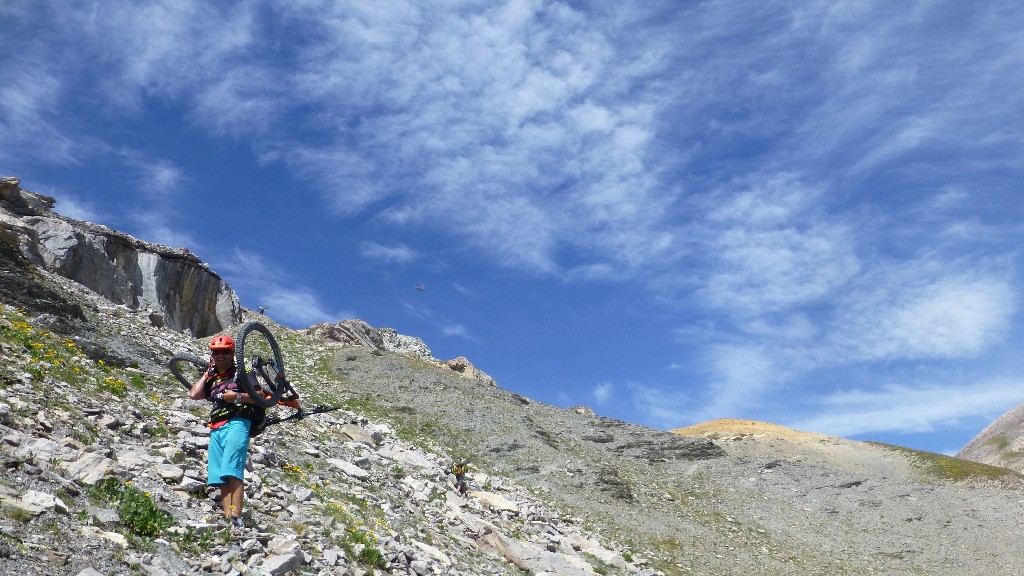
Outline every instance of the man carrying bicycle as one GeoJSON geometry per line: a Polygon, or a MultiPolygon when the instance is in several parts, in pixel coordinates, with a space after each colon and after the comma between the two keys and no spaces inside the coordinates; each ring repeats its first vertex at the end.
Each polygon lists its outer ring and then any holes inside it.
{"type": "Polygon", "coordinates": [[[208,455],[208,485],[220,487],[224,515],[235,528],[243,528],[244,474],[249,444],[251,422],[245,405],[253,403],[248,394],[241,390],[236,380],[236,372],[234,359],[235,343],[232,337],[221,335],[213,338],[210,344],[211,356],[210,366],[190,388],[189,397],[194,400],[209,399],[213,404],[209,424],[211,431],[208,455]]]}
{"type": "Polygon", "coordinates": [[[455,476],[455,485],[459,494],[463,496],[467,495],[468,491],[468,487],[466,481],[465,476],[468,466],[468,461],[457,461],[452,466],[449,472],[455,476]]]}

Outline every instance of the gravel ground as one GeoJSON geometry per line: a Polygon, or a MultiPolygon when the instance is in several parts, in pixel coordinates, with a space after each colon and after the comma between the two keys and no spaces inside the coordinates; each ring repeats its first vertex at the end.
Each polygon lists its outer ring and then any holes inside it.
{"type": "Polygon", "coordinates": [[[675,574],[836,574],[1021,575],[1024,556],[1019,550],[1024,484],[1016,473],[994,479],[970,468],[959,480],[949,479],[929,468],[933,458],[949,464],[953,459],[890,447],[795,431],[768,424],[724,420],[674,435],[599,417],[586,409],[566,410],[537,403],[502,389],[456,378],[412,360],[383,356],[360,362],[366,352],[352,349],[339,356],[334,368],[352,394],[363,395],[413,427],[436,426],[438,440],[458,443],[484,465],[542,493],[611,539],[623,541],[658,561],[659,568],[675,574]]]}

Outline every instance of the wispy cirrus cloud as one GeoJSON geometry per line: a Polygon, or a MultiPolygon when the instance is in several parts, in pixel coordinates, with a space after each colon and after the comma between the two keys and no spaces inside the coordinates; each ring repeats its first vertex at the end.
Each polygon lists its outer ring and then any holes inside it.
{"type": "Polygon", "coordinates": [[[453,337],[468,340],[477,340],[471,333],[467,326],[460,324],[449,324],[441,327],[441,333],[448,337],[453,337]]]}
{"type": "Polygon", "coordinates": [[[137,191],[146,195],[150,205],[156,203],[164,207],[173,205],[175,199],[180,193],[183,186],[187,183],[187,179],[182,168],[165,159],[150,159],[133,150],[122,150],[118,153],[126,167],[130,168],[132,173],[128,178],[134,185],[137,191]]]}
{"type": "Polygon", "coordinates": [[[0,162],[6,165],[13,165],[25,159],[44,159],[60,164],[66,164],[75,162],[77,149],[76,141],[61,128],[56,112],[60,107],[65,88],[59,78],[46,72],[40,61],[13,55],[8,66],[0,66],[0,133],[5,135],[6,144],[0,148],[0,162]]]}
{"type": "Polygon", "coordinates": [[[219,256],[211,264],[224,275],[235,279],[232,287],[244,300],[242,305],[254,308],[261,305],[272,306],[274,318],[285,324],[296,326],[309,326],[316,323],[340,321],[344,319],[358,317],[350,310],[331,310],[323,302],[322,297],[284,273],[281,266],[268,262],[260,255],[240,249],[236,249],[227,254],[219,256]]]}
{"type": "Polygon", "coordinates": [[[365,258],[388,263],[393,263],[404,264],[415,260],[419,257],[416,251],[405,245],[400,243],[389,246],[387,246],[374,242],[365,241],[360,244],[360,254],[365,258]]]}
{"type": "Polygon", "coordinates": [[[851,225],[838,218],[830,218],[822,201],[823,192],[788,175],[780,174],[755,178],[750,187],[723,199],[719,198],[706,223],[707,230],[704,249],[708,263],[708,275],[699,294],[708,305],[731,315],[756,317],[807,305],[833,295],[860,273],[862,264],[857,255],[851,225]]]}
{"type": "Polygon", "coordinates": [[[973,274],[949,273],[944,262],[939,270],[927,275],[905,275],[905,269],[889,270],[896,273],[894,278],[881,278],[874,274],[858,290],[842,301],[844,306],[837,311],[833,331],[825,342],[836,351],[831,362],[865,362],[897,359],[910,360],[971,358],[985,350],[1005,336],[1017,307],[1018,299],[1012,287],[1003,279],[984,273],[973,274]]]}
{"type": "MultiPolygon", "coordinates": [[[[1015,30],[965,12],[960,32],[925,27],[948,16],[942,7],[921,4],[912,16],[880,6],[859,10],[820,5],[789,7],[768,3],[739,19],[749,8],[727,3],[681,10],[667,3],[584,11],[560,4],[454,2],[442,10],[424,10],[412,1],[376,4],[312,2],[221,7],[186,0],[158,6],[128,5],[122,2],[81,3],[64,10],[63,42],[80,47],[80,58],[100,57],[109,64],[105,75],[73,86],[103,93],[112,110],[131,113],[146,95],[180,102],[200,130],[249,138],[261,158],[283,160],[315,184],[341,217],[373,210],[395,225],[435,228],[444,221],[446,233],[512,267],[549,275],[570,270],[581,280],[682,274],[689,244],[679,218],[688,193],[703,186],[700,175],[769,173],[779,167],[818,183],[824,170],[857,171],[862,179],[891,159],[948,142],[990,151],[992,143],[1019,141],[1022,131],[973,105],[974,85],[991,87],[989,94],[1016,94],[1010,71],[1017,61],[997,46],[1015,30]],[[272,32],[294,32],[294,43],[282,50],[259,41],[272,32]],[[947,138],[968,131],[988,138],[947,138]],[[648,26],[643,36],[632,32],[638,24],[648,26]],[[772,138],[772,149],[757,143],[772,138]]],[[[41,111],[58,109],[72,87],[67,77],[50,76],[27,83],[42,93],[9,99],[8,117],[29,119],[42,133],[61,129],[41,111]]],[[[798,237],[776,233],[777,255],[798,237]]],[[[33,46],[45,62],[60,47],[33,46]]],[[[842,226],[809,232],[818,237],[845,233],[842,226]]],[[[1014,98],[992,98],[996,106],[1009,106],[1014,98]]]]}
{"type": "Polygon", "coordinates": [[[797,429],[827,431],[832,435],[849,436],[888,432],[911,433],[932,431],[941,426],[948,426],[969,418],[990,421],[1005,411],[1007,406],[1013,406],[1024,402],[1024,395],[1020,381],[998,378],[979,382],[932,383],[928,384],[890,384],[877,389],[851,389],[825,395],[818,404],[815,416],[795,416],[786,423],[797,429]]]}
{"type": "MultiPolygon", "coordinates": [[[[646,424],[653,427],[663,429],[679,428],[686,422],[691,422],[690,417],[700,410],[701,400],[690,392],[676,387],[637,383],[633,382],[626,384],[632,403],[643,417],[646,424]]],[[[718,413],[715,418],[726,416],[718,413]]]]}

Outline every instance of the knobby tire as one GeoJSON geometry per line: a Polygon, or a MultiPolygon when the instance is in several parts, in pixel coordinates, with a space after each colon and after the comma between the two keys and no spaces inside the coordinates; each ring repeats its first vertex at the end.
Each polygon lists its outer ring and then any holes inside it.
{"type": "Polygon", "coordinates": [[[291,388],[286,379],[283,358],[276,340],[267,327],[259,322],[253,321],[242,326],[236,339],[236,369],[239,383],[255,404],[267,408],[276,405],[291,388]],[[253,384],[254,379],[263,390],[257,389],[253,384]]]}
{"type": "Polygon", "coordinates": [[[189,354],[180,354],[174,356],[169,360],[168,365],[170,370],[175,377],[186,389],[190,389],[193,385],[209,367],[209,362],[189,354]]]}

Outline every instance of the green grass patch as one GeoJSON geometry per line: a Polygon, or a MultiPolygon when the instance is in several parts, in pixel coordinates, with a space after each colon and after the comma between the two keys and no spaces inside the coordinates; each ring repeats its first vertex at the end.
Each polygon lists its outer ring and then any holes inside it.
{"type": "Polygon", "coordinates": [[[126,396],[129,378],[125,375],[124,370],[110,366],[103,359],[91,360],[73,340],[60,337],[46,330],[35,327],[27,316],[20,311],[0,308],[0,338],[18,349],[23,360],[22,367],[31,377],[33,381],[40,383],[48,379],[64,382],[72,382],[83,392],[94,390],[104,391],[120,397],[126,396]]]}
{"type": "Polygon", "coordinates": [[[364,565],[373,566],[381,569],[385,569],[388,567],[388,563],[387,559],[379,549],[372,545],[364,545],[359,551],[356,556],[356,560],[364,565]]]}
{"type": "Polygon", "coordinates": [[[347,557],[353,558],[361,564],[386,570],[388,565],[387,558],[376,546],[378,539],[374,531],[386,526],[384,519],[374,517],[374,512],[366,501],[347,495],[350,505],[346,506],[340,501],[347,496],[338,492],[332,496],[324,493],[326,504],[321,508],[325,518],[330,518],[329,528],[332,532],[334,542],[345,551],[347,557]],[[336,530],[340,526],[342,530],[336,530]]]}
{"type": "Polygon", "coordinates": [[[157,507],[150,495],[125,482],[113,477],[109,477],[88,488],[87,495],[94,501],[115,506],[123,526],[129,535],[144,539],[159,537],[174,524],[173,516],[157,507]]]}
{"type": "Polygon", "coordinates": [[[98,437],[97,433],[98,429],[95,425],[83,419],[82,419],[72,423],[75,427],[69,430],[69,435],[86,446],[95,443],[98,437]]]}
{"type": "Polygon", "coordinates": [[[230,530],[226,528],[221,530],[207,529],[198,529],[191,527],[187,527],[183,533],[174,538],[181,549],[196,555],[208,553],[211,548],[218,544],[226,544],[230,539],[230,530]]]}
{"type": "Polygon", "coordinates": [[[0,515],[6,518],[19,523],[26,523],[34,517],[33,514],[23,509],[12,506],[0,505],[0,515]]]}
{"type": "Polygon", "coordinates": [[[999,480],[1024,479],[1022,475],[1012,470],[930,452],[916,450],[899,446],[877,442],[868,443],[908,456],[912,463],[921,469],[927,474],[937,479],[957,481],[982,480],[999,480]]]}
{"type": "Polygon", "coordinates": [[[1010,445],[1010,440],[1004,435],[998,435],[990,438],[986,440],[983,444],[985,446],[992,446],[996,447],[996,449],[1001,451],[1006,449],[1010,445]]]}

